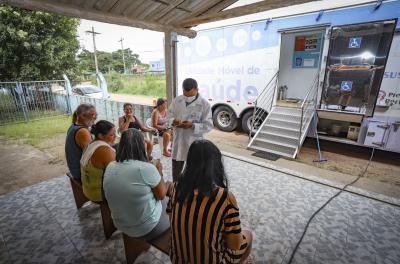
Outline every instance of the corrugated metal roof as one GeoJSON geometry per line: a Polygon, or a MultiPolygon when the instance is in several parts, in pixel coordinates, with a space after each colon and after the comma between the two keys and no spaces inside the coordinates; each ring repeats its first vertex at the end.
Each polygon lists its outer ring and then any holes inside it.
{"type": "Polygon", "coordinates": [[[184,36],[194,37],[197,33],[189,28],[195,25],[216,20],[223,18],[264,11],[269,9],[313,1],[311,0],[293,0],[289,1],[273,0],[266,0],[244,6],[237,7],[223,11],[229,6],[238,1],[236,0],[1,0],[0,3],[5,3],[10,5],[32,10],[37,10],[50,12],[68,16],[97,21],[146,29],[164,32],[172,31],[184,36]]]}

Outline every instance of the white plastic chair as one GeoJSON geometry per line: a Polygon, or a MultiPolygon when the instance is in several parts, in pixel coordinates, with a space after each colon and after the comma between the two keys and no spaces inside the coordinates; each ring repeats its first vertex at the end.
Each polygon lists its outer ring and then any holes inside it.
{"type": "MultiPolygon", "coordinates": [[[[157,142],[159,145],[161,154],[163,151],[163,137],[159,135],[159,131],[157,129],[155,133],[156,133],[157,142]]],[[[151,132],[147,132],[146,135],[146,136],[149,140],[155,144],[154,140],[155,138],[151,132]]],[[[153,129],[152,123],[152,119],[150,118],[148,118],[145,123],[146,127],[153,129]]]]}

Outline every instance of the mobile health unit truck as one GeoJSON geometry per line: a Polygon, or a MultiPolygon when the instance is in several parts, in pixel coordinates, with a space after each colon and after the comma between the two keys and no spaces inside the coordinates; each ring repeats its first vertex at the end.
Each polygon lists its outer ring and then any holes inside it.
{"type": "Polygon", "coordinates": [[[200,30],[196,38],[192,39],[181,37],[178,43],[178,83],[189,76],[198,80],[200,93],[212,104],[214,125],[224,131],[231,131],[240,126],[247,132],[251,132],[253,136],[249,144],[249,148],[295,158],[306,136],[313,136],[317,130],[321,138],[350,144],[374,147],[400,153],[400,25],[398,21],[400,14],[400,0],[394,1],[372,1],[364,4],[342,7],[327,8],[299,14],[294,13],[280,17],[258,18],[243,23],[227,25],[220,27],[200,30]]]}

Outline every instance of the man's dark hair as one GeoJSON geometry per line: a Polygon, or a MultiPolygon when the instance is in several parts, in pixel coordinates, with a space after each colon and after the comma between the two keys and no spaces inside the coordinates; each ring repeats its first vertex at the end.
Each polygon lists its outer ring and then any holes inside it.
{"type": "Polygon", "coordinates": [[[145,150],[144,143],[144,138],[140,131],[136,129],[132,128],[123,132],[120,140],[116,154],[116,161],[121,162],[129,160],[137,160],[146,162],[148,161],[145,150]]]}
{"type": "Polygon", "coordinates": [[[197,81],[195,79],[191,78],[188,78],[184,80],[182,85],[184,90],[187,91],[189,91],[194,88],[197,89],[198,87],[197,81]]]}
{"type": "Polygon", "coordinates": [[[211,195],[216,187],[228,188],[228,183],[223,164],[220,150],[211,142],[207,140],[196,140],[191,145],[188,152],[186,164],[176,188],[176,198],[179,203],[184,203],[187,197],[188,198],[192,196],[196,188],[201,195],[211,195]]]}

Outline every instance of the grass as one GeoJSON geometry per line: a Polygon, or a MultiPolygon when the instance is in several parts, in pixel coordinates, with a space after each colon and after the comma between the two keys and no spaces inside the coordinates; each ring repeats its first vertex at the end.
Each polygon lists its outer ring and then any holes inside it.
{"type": "Polygon", "coordinates": [[[48,139],[53,137],[58,134],[64,133],[65,134],[67,130],[71,123],[71,116],[57,116],[38,120],[30,121],[26,123],[9,124],[0,127],[0,135],[5,137],[6,139],[19,144],[28,144],[37,147],[39,147],[41,143],[48,139]]]}
{"type": "MultiPolygon", "coordinates": [[[[166,97],[166,84],[165,75],[123,75],[118,73],[112,72],[112,73],[105,75],[108,87],[109,92],[113,93],[133,95],[139,95],[153,97],[166,97]]],[[[95,78],[91,83],[96,83],[95,78]]]]}
{"type": "Polygon", "coordinates": [[[122,89],[117,90],[117,93],[137,95],[141,95],[157,97],[166,97],[166,88],[165,90],[166,85],[165,76],[147,75],[140,76],[122,76],[121,80],[122,82],[122,89]]]}

